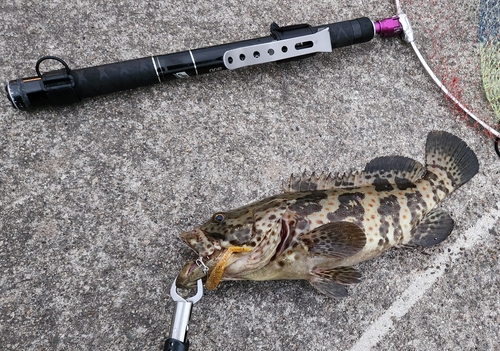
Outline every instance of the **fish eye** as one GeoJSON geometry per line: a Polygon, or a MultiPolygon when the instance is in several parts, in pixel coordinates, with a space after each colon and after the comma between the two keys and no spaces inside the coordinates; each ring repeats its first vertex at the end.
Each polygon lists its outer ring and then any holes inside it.
{"type": "Polygon", "coordinates": [[[214,214],[212,218],[214,222],[218,223],[222,223],[224,221],[225,217],[226,216],[222,213],[218,213],[214,214]]]}

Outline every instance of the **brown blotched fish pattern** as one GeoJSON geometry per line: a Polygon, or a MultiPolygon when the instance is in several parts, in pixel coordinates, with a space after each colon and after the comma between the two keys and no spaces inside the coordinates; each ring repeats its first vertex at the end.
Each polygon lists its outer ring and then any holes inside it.
{"type": "Polygon", "coordinates": [[[448,213],[436,207],[445,197],[472,178],[478,171],[478,160],[473,151],[459,138],[446,132],[434,131],[427,136],[426,151],[426,166],[412,159],[401,156],[378,157],[368,163],[363,171],[344,174],[327,174],[292,177],[282,193],[231,211],[215,213],[212,218],[198,228],[181,234],[181,239],[199,255],[199,259],[186,264],[177,278],[177,286],[182,287],[193,287],[198,279],[207,277],[206,284],[208,289],[215,289],[221,280],[249,280],[304,279],[322,293],[338,298],[347,296],[346,286],[360,282],[361,273],[352,266],[377,256],[393,246],[430,246],[438,244],[448,237],[453,228],[454,222],[448,213]]]}

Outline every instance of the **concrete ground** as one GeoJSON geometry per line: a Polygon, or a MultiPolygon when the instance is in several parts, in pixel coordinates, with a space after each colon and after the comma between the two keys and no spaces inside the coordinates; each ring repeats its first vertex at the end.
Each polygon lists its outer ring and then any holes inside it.
{"type": "MultiPolygon", "coordinates": [[[[215,211],[231,209],[280,192],[281,184],[292,172],[359,170],[375,156],[397,154],[423,161],[426,133],[435,129],[448,131],[465,140],[478,155],[481,170],[473,179],[441,204],[457,222],[453,233],[443,244],[427,249],[392,249],[382,256],[359,265],[364,281],[349,289],[350,296],[340,302],[321,295],[306,282],[292,281],[223,283],[195,305],[190,326],[191,350],[500,350],[500,281],[499,274],[500,162],[490,138],[466,123],[425,73],[409,46],[397,38],[375,40],[292,63],[262,65],[192,78],[86,100],[76,105],[27,113],[14,110],[5,98],[0,103],[0,350],[161,350],[173,309],[168,288],[182,265],[194,255],[176,237],[205,220],[215,211]]],[[[394,4],[390,0],[356,1],[178,1],[43,1],[14,0],[1,2],[0,81],[34,75],[35,60],[47,54],[64,58],[73,69],[264,36],[272,20],[284,25],[303,23],[317,25],[366,16],[374,20],[394,15],[394,4]]],[[[458,3],[415,0],[403,3],[412,23],[419,46],[439,75],[456,88],[465,103],[487,119],[493,120],[481,88],[474,16],[458,3]],[[471,30],[460,30],[461,25],[473,26],[471,30]]]]}

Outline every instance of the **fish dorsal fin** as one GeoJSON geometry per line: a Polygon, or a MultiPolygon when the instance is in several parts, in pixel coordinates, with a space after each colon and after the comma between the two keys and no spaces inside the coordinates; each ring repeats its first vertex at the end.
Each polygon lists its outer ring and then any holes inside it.
{"type": "Polygon", "coordinates": [[[351,188],[375,185],[384,188],[384,184],[395,184],[401,189],[405,189],[412,186],[414,182],[422,178],[426,171],[425,167],[419,162],[409,158],[401,156],[389,156],[375,158],[367,164],[364,171],[358,171],[347,173],[321,173],[318,177],[314,172],[308,177],[305,172],[300,176],[291,175],[288,185],[283,186],[283,190],[288,193],[321,190],[330,190],[342,188],[351,188]]]}
{"type": "Polygon", "coordinates": [[[375,158],[365,166],[364,174],[378,175],[384,179],[393,180],[398,177],[399,178],[406,179],[411,182],[414,182],[420,179],[425,175],[426,171],[425,167],[419,162],[410,158],[401,156],[387,156],[375,158]]]}
{"type": "Polygon", "coordinates": [[[362,172],[355,172],[340,174],[342,173],[322,173],[318,176],[313,172],[309,177],[305,172],[300,176],[291,175],[288,185],[283,185],[283,190],[288,193],[321,190],[330,190],[338,188],[344,188],[353,187],[362,172]]]}
{"type": "Polygon", "coordinates": [[[426,172],[426,168],[419,162],[407,157],[399,156],[387,156],[385,157],[378,157],[369,162],[365,167],[364,175],[368,182],[375,186],[377,191],[390,190],[394,189],[392,185],[396,185],[398,189],[403,190],[411,187],[415,187],[415,182],[422,179],[426,172]]]}

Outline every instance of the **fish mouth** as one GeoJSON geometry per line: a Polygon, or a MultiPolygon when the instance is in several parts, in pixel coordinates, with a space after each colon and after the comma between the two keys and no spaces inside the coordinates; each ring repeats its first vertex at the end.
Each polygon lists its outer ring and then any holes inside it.
{"type": "Polygon", "coordinates": [[[202,270],[197,269],[198,267],[194,261],[190,262],[186,263],[177,277],[176,284],[177,288],[192,288],[196,287],[196,281],[207,276],[202,270]]]}
{"type": "Polygon", "coordinates": [[[187,262],[183,267],[177,278],[176,283],[177,288],[192,288],[196,287],[197,280],[202,279],[206,280],[206,278],[209,274],[212,269],[217,263],[217,259],[220,255],[221,251],[217,249],[212,255],[204,257],[200,256],[198,259],[187,262]]]}
{"type": "Polygon", "coordinates": [[[252,247],[235,246],[225,247],[221,247],[220,240],[216,239],[211,235],[198,228],[189,232],[181,233],[180,239],[185,243],[199,255],[198,259],[185,264],[177,278],[176,282],[177,288],[194,288],[198,279],[204,279],[206,288],[210,290],[214,290],[218,286],[219,282],[223,279],[225,268],[230,265],[241,259],[246,260],[245,258],[232,255],[252,251],[252,247]]]}
{"type": "Polygon", "coordinates": [[[191,288],[196,287],[196,281],[206,277],[211,267],[213,267],[216,263],[215,259],[220,254],[220,244],[215,240],[210,240],[205,232],[197,228],[188,232],[181,233],[180,237],[181,241],[193,250],[198,255],[198,259],[187,262],[183,267],[177,278],[176,282],[177,288],[191,288]]]}

